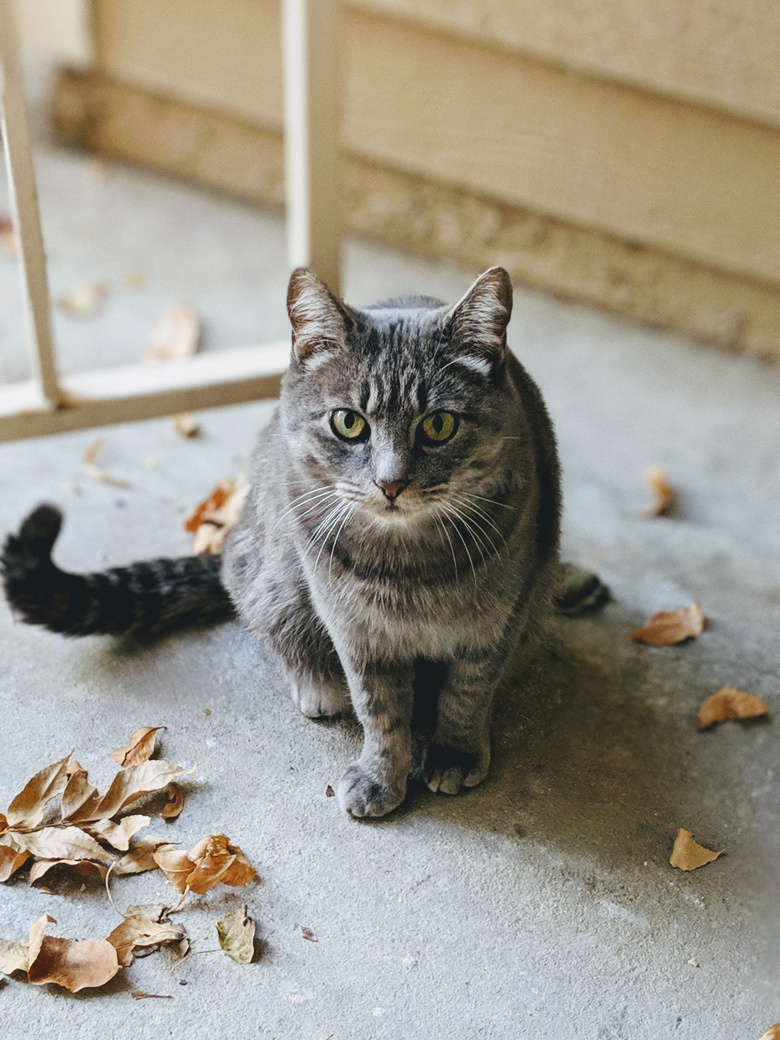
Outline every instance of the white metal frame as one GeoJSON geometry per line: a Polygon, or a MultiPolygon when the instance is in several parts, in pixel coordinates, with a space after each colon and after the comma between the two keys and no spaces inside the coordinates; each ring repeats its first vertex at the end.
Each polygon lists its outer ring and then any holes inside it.
{"type": "MultiPolygon", "coordinates": [[[[30,144],[29,128],[11,0],[0,0],[0,75],[2,79],[2,127],[14,225],[19,241],[19,259],[27,339],[33,375],[31,381],[0,386],[0,442],[104,424],[152,417],[275,396],[289,356],[289,344],[277,342],[198,355],[186,361],[110,368],[70,376],[59,374],[52,328],[46,265],[30,144]]],[[[291,266],[309,266],[335,291],[339,291],[341,224],[339,209],[339,101],[341,90],[339,43],[340,0],[282,0],[288,260],[291,266]]]]}

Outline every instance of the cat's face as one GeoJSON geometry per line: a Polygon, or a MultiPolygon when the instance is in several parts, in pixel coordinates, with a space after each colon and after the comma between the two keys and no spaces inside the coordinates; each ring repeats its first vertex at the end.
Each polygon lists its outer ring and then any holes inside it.
{"type": "Polygon", "coordinates": [[[439,523],[445,515],[472,514],[480,508],[481,481],[491,472],[503,445],[508,406],[502,391],[506,325],[511,311],[511,287],[507,274],[498,267],[484,274],[454,309],[426,300],[359,310],[346,307],[307,271],[294,273],[288,299],[293,329],[293,361],[284,383],[280,416],[284,435],[302,475],[301,504],[324,530],[357,521],[404,533],[423,523],[439,523]]]}

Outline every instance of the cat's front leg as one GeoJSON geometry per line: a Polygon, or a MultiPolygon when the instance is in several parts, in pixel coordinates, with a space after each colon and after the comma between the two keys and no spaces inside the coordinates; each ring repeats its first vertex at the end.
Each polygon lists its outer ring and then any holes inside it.
{"type": "Polygon", "coordinates": [[[413,704],[413,668],[380,664],[361,666],[344,663],[353,705],[364,730],[364,744],[360,757],[349,766],[336,787],[341,808],[354,817],[377,817],[386,815],[404,800],[411,763],[411,720],[413,704]]]}
{"type": "Polygon", "coordinates": [[[487,774],[490,762],[490,726],[493,695],[503,668],[504,655],[490,647],[451,661],[438,699],[436,729],[425,756],[423,773],[426,784],[432,791],[455,795],[464,787],[473,787],[480,783],[487,774]]]}

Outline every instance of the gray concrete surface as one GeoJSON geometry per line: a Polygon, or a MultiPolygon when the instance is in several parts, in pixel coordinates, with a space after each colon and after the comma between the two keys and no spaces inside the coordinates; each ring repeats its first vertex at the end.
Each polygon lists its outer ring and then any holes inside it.
{"type": "MultiPolygon", "coordinates": [[[[403,808],[384,821],[362,824],[345,818],[327,792],[355,751],[359,736],[350,725],[312,723],[297,714],[272,664],[237,624],[140,648],[96,638],[72,642],[15,623],[0,605],[1,809],[31,773],[70,750],[103,783],[115,769],[106,755],[140,725],[161,725],[164,757],[197,766],[180,819],[149,828],[189,847],[206,832],[223,831],[240,844],[263,877],[243,892],[222,888],[192,899],[183,916],[195,953],[178,965],[165,951],[136,962],[103,990],[75,996],[13,980],[0,986],[3,1034],[11,1040],[107,1036],[369,1040],[582,1038],[586,1040],[754,1040],[780,1017],[780,867],[778,722],[732,723],[699,735],[693,722],[699,702],[725,683],[751,690],[779,711],[778,625],[780,618],[780,370],[616,321],[518,289],[511,344],[543,387],[557,426],[565,475],[565,540],[567,556],[601,571],[616,600],[599,614],[556,624],[534,670],[505,684],[495,713],[493,769],[484,786],[455,800],[416,788],[403,808]],[[639,646],[626,636],[646,615],[700,598],[710,624],[698,641],[669,650],[639,646]],[[245,900],[257,919],[265,953],[257,964],[240,968],[215,949],[215,919],[245,900]],[[675,518],[644,520],[643,466],[664,462],[683,495],[675,518]],[[697,872],[681,874],[666,862],[680,826],[725,856],[697,872]],[[133,1001],[132,990],[172,995],[172,1000],[133,1001]],[[305,942],[295,923],[315,929],[319,942],[305,942]]],[[[77,277],[119,278],[130,267],[146,275],[144,290],[114,292],[99,318],[57,320],[69,368],[137,358],[158,308],[185,295],[205,311],[207,350],[277,335],[284,329],[282,225],[279,215],[237,205],[118,166],[98,180],[83,158],[41,145],[39,165],[55,291],[77,277]]],[[[68,515],[57,558],[75,570],[188,551],[181,517],[219,478],[236,472],[272,406],[269,402],[201,414],[202,437],[177,440],[166,420],[106,429],[101,464],[131,487],[116,489],[85,476],[80,460],[95,431],[0,447],[0,532],[9,531],[41,499],[59,503],[68,515]]],[[[20,880],[0,888],[0,936],[19,940],[32,919],[46,911],[58,920],[51,932],[68,937],[104,936],[118,922],[99,883],[62,874],[45,891],[20,880]]],[[[474,274],[354,242],[347,249],[346,294],[354,303],[411,289],[456,298],[474,274]]],[[[15,271],[3,260],[0,264],[0,353],[4,378],[24,375],[22,338],[13,304],[15,271]]],[[[164,900],[171,892],[158,873],[113,882],[118,904],[164,900]]]]}

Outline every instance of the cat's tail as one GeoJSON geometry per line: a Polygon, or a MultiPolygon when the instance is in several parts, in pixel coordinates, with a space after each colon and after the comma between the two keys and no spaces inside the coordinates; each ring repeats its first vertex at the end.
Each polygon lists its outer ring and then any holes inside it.
{"type": "Polygon", "coordinates": [[[0,569],[8,602],[24,621],[70,636],[98,634],[153,636],[187,625],[215,624],[233,617],[236,612],[219,578],[220,558],[216,556],[158,559],[85,575],[72,574],[60,570],[51,559],[51,553],[62,524],[62,512],[50,505],[40,505],[24,520],[18,534],[8,536],[0,554],[0,569]]]}

